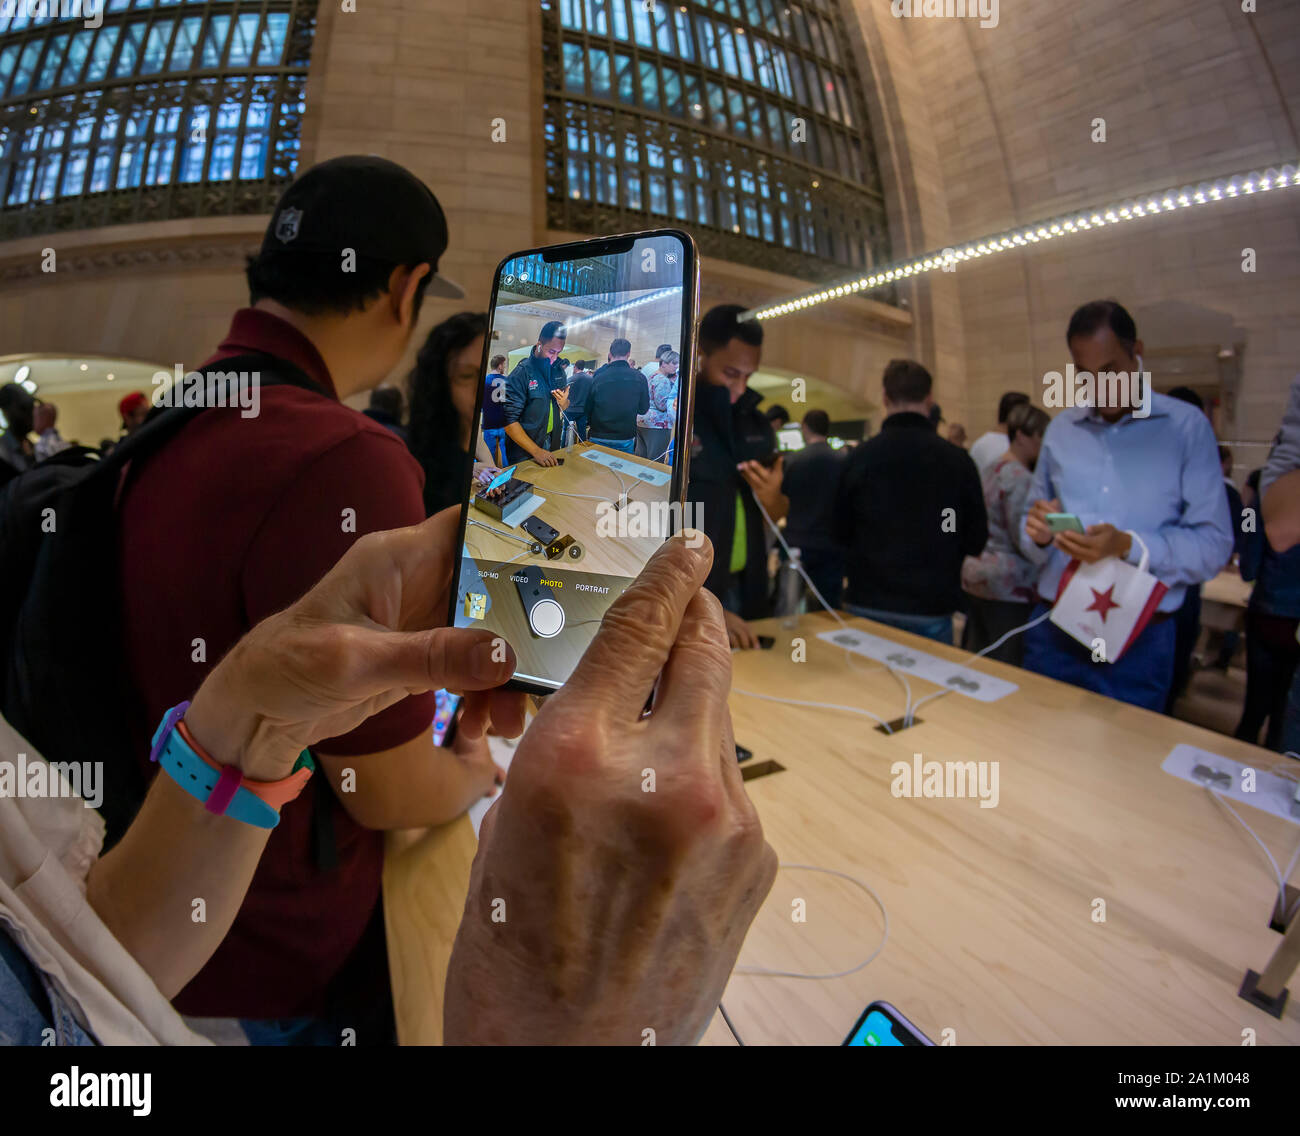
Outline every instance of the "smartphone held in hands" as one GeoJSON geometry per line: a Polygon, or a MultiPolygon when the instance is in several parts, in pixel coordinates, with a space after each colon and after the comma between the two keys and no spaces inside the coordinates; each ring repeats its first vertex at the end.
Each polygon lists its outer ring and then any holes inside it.
{"type": "Polygon", "coordinates": [[[657,547],[681,528],[690,448],[698,293],[698,253],[689,234],[665,229],[526,250],[508,257],[496,269],[483,362],[504,354],[506,382],[479,385],[472,452],[482,428],[484,397],[500,400],[505,426],[505,460],[513,475],[489,495],[470,478],[464,487],[459,556],[449,621],[454,626],[496,631],[514,649],[518,663],[511,685],[541,695],[562,687],[594,636],[607,609],[634,580],[657,547]],[[582,396],[557,400],[553,393],[571,387],[582,396]]]}

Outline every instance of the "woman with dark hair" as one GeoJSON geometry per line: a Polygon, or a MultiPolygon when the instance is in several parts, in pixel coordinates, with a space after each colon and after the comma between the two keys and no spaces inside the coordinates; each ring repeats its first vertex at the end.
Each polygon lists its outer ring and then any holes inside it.
{"type": "Polygon", "coordinates": [[[479,480],[489,480],[497,472],[493,458],[478,433],[474,412],[479,385],[483,380],[481,369],[487,314],[461,311],[431,329],[410,376],[409,448],[425,472],[424,501],[428,515],[461,503],[472,454],[479,480]]]}

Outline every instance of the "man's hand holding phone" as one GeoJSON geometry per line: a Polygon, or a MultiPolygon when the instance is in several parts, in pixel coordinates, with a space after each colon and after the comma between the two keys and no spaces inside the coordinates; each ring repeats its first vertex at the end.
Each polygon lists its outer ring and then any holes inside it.
{"type": "Polygon", "coordinates": [[[739,463],[737,468],[749,486],[755,497],[774,521],[784,517],[788,508],[788,501],[781,492],[783,477],[783,457],[776,455],[770,466],[758,461],[747,461],[739,463]]]}
{"type": "Polygon", "coordinates": [[[1035,544],[1044,548],[1052,543],[1055,535],[1047,521],[1048,514],[1061,512],[1061,504],[1059,499],[1054,498],[1049,500],[1037,499],[1031,507],[1025,522],[1026,533],[1035,544]]]}
{"type": "Polygon", "coordinates": [[[1085,563],[1092,563],[1112,556],[1124,559],[1131,551],[1132,539],[1129,534],[1108,523],[1090,525],[1085,534],[1073,532],[1060,532],[1055,535],[1054,544],[1064,553],[1085,563]]]}
{"type": "Polygon", "coordinates": [[[717,600],[701,588],[713,558],[707,539],[694,549],[681,536],[664,545],[611,608],[570,680],[544,705],[514,755],[508,788],[483,821],[466,906],[447,974],[444,1032],[447,1044],[643,1044],[649,1027],[658,1044],[693,1044],[711,1020],[748,928],[776,876],[776,860],[743,787],[727,705],[731,668],[723,614],[717,600]],[[656,693],[651,715],[641,713],[653,689],[656,693]],[[655,792],[644,791],[649,770],[655,777],[655,792]],[[493,918],[504,901],[507,920],[493,918]]]}

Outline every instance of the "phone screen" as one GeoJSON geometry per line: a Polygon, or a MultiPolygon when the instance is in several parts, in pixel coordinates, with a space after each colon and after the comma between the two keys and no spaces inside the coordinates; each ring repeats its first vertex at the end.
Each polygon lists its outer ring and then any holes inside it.
{"type": "Polygon", "coordinates": [[[476,465],[465,492],[461,549],[451,616],[453,626],[483,628],[499,633],[517,652],[515,685],[542,693],[562,686],[596,633],[602,617],[663,541],[680,529],[690,435],[690,419],[698,290],[695,245],[683,232],[664,231],[580,242],[516,254],[498,266],[476,420],[476,465]]]}
{"type": "Polygon", "coordinates": [[[1045,516],[1050,531],[1054,533],[1067,532],[1085,533],[1085,529],[1081,521],[1076,515],[1068,513],[1050,513],[1045,516]]]}
{"type": "Polygon", "coordinates": [[[440,688],[435,694],[436,704],[435,715],[432,727],[434,744],[438,746],[448,745],[450,741],[449,732],[453,727],[455,716],[462,697],[440,688]]]}
{"type": "Polygon", "coordinates": [[[849,1046],[924,1046],[931,1043],[900,1015],[885,1003],[873,1003],[863,1014],[854,1030],[843,1044],[849,1046]]]}

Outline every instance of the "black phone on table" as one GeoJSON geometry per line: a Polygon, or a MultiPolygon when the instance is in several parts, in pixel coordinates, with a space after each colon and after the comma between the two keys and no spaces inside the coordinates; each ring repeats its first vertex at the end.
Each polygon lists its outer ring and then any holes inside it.
{"type": "MultiPolygon", "coordinates": [[[[538,695],[554,692],[568,679],[610,604],[629,586],[659,544],[681,528],[690,446],[674,445],[672,464],[638,456],[637,402],[626,395],[645,379],[642,365],[666,342],[680,355],[673,436],[690,438],[699,286],[697,247],[683,231],[663,229],[526,250],[503,259],[495,273],[482,366],[494,355],[506,354],[516,390],[544,400],[556,355],[600,360],[593,397],[606,380],[621,380],[622,390],[601,401],[601,441],[565,444],[569,431],[549,432],[550,410],[537,407],[534,445],[554,444],[559,465],[542,468],[533,459],[519,462],[513,477],[526,487],[503,511],[475,499],[472,478],[464,485],[458,560],[448,623],[496,631],[514,648],[518,665],[509,685],[538,695]],[[543,327],[558,320],[565,334],[539,343],[543,327]],[[539,533],[559,535],[538,552],[539,533]]],[[[485,384],[479,384],[474,430],[480,431],[485,384]]]]}

